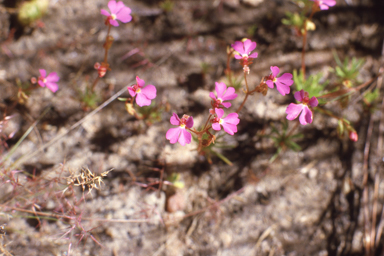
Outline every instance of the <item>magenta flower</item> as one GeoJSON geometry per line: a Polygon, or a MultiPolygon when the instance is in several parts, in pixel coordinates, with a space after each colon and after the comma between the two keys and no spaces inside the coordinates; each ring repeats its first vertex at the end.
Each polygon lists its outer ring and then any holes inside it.
{"type": "Polygon", "coordinates": [[[221,130],[221,126],[223,127],[224,131],[231,135],[235,135],[233,134],[237,132],[237,125],[238,125],[240,121],[237,113],[231,113],[224,118],[225,119],[220,118],[224,115],[224,110],[222,109],[217,108],[216,107],[215,112],[217,116],[213,119],[212,120],[212,128],[217,131],[221,130]]]}
{"type": "Polygon", "coordinates": [[[144,89],[145,81],[136,76],[136,78],[137,84],[127,88],[131,96],[134,97],[136,96],[136,103],[141,107],[145,106],[149,106],[151,104],[151,100],[155,98],[156,96],[156,89],[154,85],[147,85],[144,89]]]}
{"type": "Polygon", "coordinates": [[[316,107],[318,105],[318,101],[316,97],[311,97],[313,98],[309,99],[309,94],[303,90],[302,90],[295,93],[294,96],[297,101],[302,102],[301,104],[290,103],[286,110],[287,116],[286,118],[289,120],[293,120],[297,118],[301,111],[301,114],[299,120],[302,125],[304,125],[312,123],[313,119],[313,114],[311,110],[309,109],[308,105],[312,107],[316,107]]]}
{"type": "Polygon", "coordinates": [[[310,1],[314,1],[316,5],[320,7],[321,10],[325,10],[330,9],[328,8],[336,5],[336,0],[312,0],[310,1]]]}
{"type": "Polygon", "coordinates": [[[289,73],[285,73],[279,77],[277,77],[280,71],[278,67],[276,66],[271,66],[270,68],[272,73],[267,78],[266,84],[267,84],[269,88],[274,88],[274,82],[276,85],[276,87],[279,92],[284,96],[290,92],[290,87],[294,82],[292,79],[293,75],[289,73]]]}
{"type": "Polygon", "coordinates": [[[45,87],[45,86],[53,92],[56,92],[58,89],[58,85],[56,84],[60,79],[56,72],[53,72],[46,76],[46,70],[43,69],[39,69],[40,75],[40,77],[38,77],[38,83],[41,87],[45,87]]]}
{"type": "Polygon", "coordinates": [[[224,102],[224,101],[231,100],[235,99],[238,95],[235,93],[235,89],[232,87],[228,87],[228,90],[226,84],[222,82],[215,82],[215,90],[217,95],[217,99],[212,91],[209,95],[213,100],[212,104],[213,108],[217,108],[221,105],[225,107],[225,108],[229,108],[232,104],[228,102],[224,102]]]}
{"type": "Polygon", "coordinates": [[[108,24],[112,25],[116,27],[120,24],[116,21],[119,20],[124,23],[131,22],[132,18],[130,14],[132,10],[128,7],[126,7],[122,1],[116,2],[115,0],[111,0],[108,4],[109,10],[110,8],[111,13],[110,14],[107,10],[101,9],[101,14],[107,16],[107,19],[106,24],[108,24]]]}
{"type": "Polygon", "coordinates": [[[172,125],[176,125],[180,127],[175,128],[171,128],[167,131],[166,135],[166,139],[170,140],[170,143],[173,144],[177,142],[177,141],[183,146],[190,143],[192,138],[192,135],[188,132],[186,128],[190,128],[189,129],[193,127],[193,116],[183,115],[182,119],[179,119],[179,118],[176,113],[173,113],[172,117],[170,118],[170,122],[172,125]]]}
{"type": "Polygon", "coordinates": [[[248,39],[243,42],[239,41],[237,41],[231,45],[232,48],[237,51],[240,55],[236,54],[233,56],[237,59],[241,59],[256,58],[258,57],[258,53],[257,52],[251,53],[256,47],[256,42],[253,42],[249,39],[248,39]]]}

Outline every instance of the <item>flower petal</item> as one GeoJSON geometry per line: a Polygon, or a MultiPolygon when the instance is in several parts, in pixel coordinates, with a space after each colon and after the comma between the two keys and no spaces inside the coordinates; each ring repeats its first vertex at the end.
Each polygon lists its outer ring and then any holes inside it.
{"type": "Polygon", "coordinates": [[[224,114],[224,110],[219,108],[215,108],[215,112],[218,118],[221,118],[224,114]]]}
{"type": "Polygon", "coordinates": [[[177,114],[175,113],[174,112],[171,118],[170,117],[170,122],[172,125],[176,125],[179,126],[180,124],[180,120],[177,114]]]}
{"type": "Polygon", "coordinates": [[[127,7],[124,6],[121,10],[117,13],[116,18],[117,19],[124,23],[130,22],[132,20],[132,16],[130,15],[131,11],[131,9],[127,7]]]}
{"type": "Polygon", "coordinates": [[[139,105],[141,107],[145,106],[149,106],[151,103],[151,99],[149,99],[142,93],[138,93],[136,97],[136,101],[137,105],[139,105]]]}
{"type": "Polygon", "coordinates": [[[111,24],[113,26],[118,27],[119,25],[119,24],[116,20],[110,19],[109,20],[109,24],[111,24]]]}
{"type": "Polygon", "coordinates": [[[136,77],[137,85],[141,88],[145,86],[145,81],[141,79],[137,76],[136,77]]]}
{"type": "Polygon", "coordinates": [[[244,48],[245,54],[248,54],[256,48],[256,42],[252,42],[250,39],[246,39],[248,40],[244,41],[244,48]]]}
{"type": "Polygon", "coordinates": [[[287,108],[286,111],[287,117],[285,117],[289,120],[293,120],[296,119],[304,107],[304,105],[302,104],[298,104],[290,103],[287,108]]]}
{"type": "Polygon", "coordinates": [[[141,89],[141,93],[145,95],[148,99],[152,99],[156,98],[156,87],[153,85],[147,85],[147,86],[141,89]]]}
{"type": "Polygon", "coordinates": [[[222,102],[221,105],[222,105],[226,108],[227,108],[231,107],[231,103],[229,102],[222,102]]]}
{"type": "MultiPolygon", "coordinates": [[[[230,46],[236,51],[241,54],[246,54],[244,50],[243,44],[244,43],[240,41],[236,41],[235,43],[230,46]]],[[[236,55],[235,56],[236,58],[236,55]]]]}
{"type": "Polygon", "coordinates": [[[212,125],[212,129],[218,131],[222,130],[221,129],[221,127],[219,123],[213,123],[212,125]]]}
{"type": "Polygon", "coordinates": [[[224,84],[226,83],[220,82],[215,82],[215,86],[216,84],[215,88],[217,95],[218,98],[222,98],[222,97],[224,93],[227,88],[228,87],[224,84]]]}
{"type": "Polygon", "coordinates": [[[225,132],[226,132],[231,135],[235,135],[233,134],[237,132],[237,126],[232,124],[224,123],[222,125],[225,132]]]}
{"type": "Polygon", "coordinates": [[[294,96],[297,101],[302,102],[303,99],[305,95],[304,90],[300,90],[300,91],[295,92],[294,96]]]}
{"type": "Polygon", "coordinates": [[[309,101],[309,105],[313,107],[316,107],[318,105],[318,101],[316,97],[313,96],[309,101]]]}
{"type": "Polygon", "coordinates": [[[167,131],[166,135],[166,139],[170,140],[170,143],[173,144],[177,142],[178,141],[181,130],[181,128],[179,127],[175,128],[171,128],[167,131]]]}
{"type": "Polygon", "coordinates": [[[303,110],[300,116],[299,120],[302,125],[304,125],[312,123],[313,119],[312,113],[310,109],[306,106],[304,106],[303,110]]]}
{"type": "Polygon", "coordinates": [[[58,85],[56,83],[52,82],[47,82],[46,85],[46,87],[52,91],[54,94],[58,89],[58,85]]]}
{"type": "Polygon", "coordinates": [[[183,129],[180,128],[181,132],[181,134],[178,141],[183,147],[186,143],[187,144],[191,143],[192,136],[187,130],[183,129]]]}
{"type": "Polygon", "coordinates": [[[239,117],[238,119],[238,114],[236,113],[231,113],[227,115],[227,117],[223,119],[225,123],[236,125],[238,125],[240,121],[239,117]]]}
{"type": "Polygon", "coordinates": [[[289,86],[282,83],[278,81],[275,82],[277,90],[284,96],[287,94],[289,94],[290,90],[290,87],[289,86]]]}
{"type": "Polygon", "coordinates": [[[227,91],[224,94],[221,98],[223,100],[231,100],[235,99],[238,95],[235,93],[235,89],[232,87],[228,87],[227,91]]]}
{"type": "Polygon", "coordinates": [[[108,6],[112,14],[116,14],[116,5],[117,5],[115,0],[111,0],[110,2],[109,0],[108,6]]]}
{"type": "Polygon", "coordinates": [[[258,57],[258,53],[256,52],[252,53],[250,56],[249,54],[249,58],[257,58],[258,57]]]}
{"type": "Polygon", "coordinates": [[[42,87],[45,87],[45,83],[41,80],[38,80],[38,84],[42,87]]]}
{"type": "Polygon", "coordinates": [[[274,85],[272,80],[268,80],[264,82],[268,85],[269,88],[274,88],[274,85]]]}
{"type": "Polygon", "coordinates": [[[110,16],[110,14],[107,10],[103,9],[102,8],[100,12],[103,16],[104,15],[108,17],[110,16]]]}
{"type": "Polygon", "coordinates": [[[271,66],[270,69],[274,78],[275,77],[279,74],[280,71],[278,67],[276,66],[271,66]]]}
{"type": "Polygon", "coordinates": [[[42,69],[39,69],[40,76],[43,78],[47,77],[46,76],[46,70],[42,69]]]}
{"type": "Polygon", "coordinates": [[[242,56],[236,54],[234,55],[235,59],[242,59],[242,56]]]}
{"type": "Polygon", "coordinates": [[[186,127],[191,128],[192,128],[194,123],[193,118],[191,115],[186,121],[186,127]]]}
{"type": "Polygon", "coordinates": [[[136,94],[135,90],[131,87],[127,87],[129,93],[133,98],[136,94]]]}
{"type": "Polygon", "coordinates": [[[214,100],[216,101],[217,99],[213,92],[210,92],[209,96],[214,100]]]}
{"type": "Polygon", "coordinates": [[[53,72],[51,73],[46,77],[47,83],[50,82],[57,82],[61,79],[60,78],[57,74],[56,72],[53,72]]]}
{"type": "Polygon", "coordinates": [[[292,79],[293,75],[289,73],[284,73],[283,75],[278,78],[277,77],[277,81],[278,81],[289,86],[293,84],[295,82],[292,79]]]}

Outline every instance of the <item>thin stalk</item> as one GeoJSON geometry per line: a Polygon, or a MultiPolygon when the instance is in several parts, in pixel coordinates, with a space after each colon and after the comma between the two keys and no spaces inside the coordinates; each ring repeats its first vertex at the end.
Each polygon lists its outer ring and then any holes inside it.
{"type": "Polygon", "coordinates": [[[242,103],[238,109],[237,109],[236,113],[239,113],[243,107],[249,95],[249,88],[246,77],[246,72],[244,72],[244,77],[246,88],[245,94],[246,92],[246,94],[242,103]]]}

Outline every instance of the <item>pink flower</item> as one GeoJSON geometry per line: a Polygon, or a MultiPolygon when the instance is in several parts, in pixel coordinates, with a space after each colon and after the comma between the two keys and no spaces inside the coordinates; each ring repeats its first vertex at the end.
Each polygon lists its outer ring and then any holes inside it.
{"type": "Polygon", "coordinates": [[[224,131],[231,135],[235,135],[233,134],[237,132],[237,125],[238,125],[240,121],[237,113],[231,113],[224,118],[225,119],[220,118],[224,115],[224,110],[222,109],[217,108],[216,107],[215,112],[217,116],[212,121],[212,128],[217,131],[221,130],[221,126],[223,127],[224,131]]]}
{"type": "Polygon", "coordinates": [[[179,118],[176,113],[173,113],[173,115],[170,119],[170,124],[180,126],[176,128],[171,128],[167,131],[166,135],[166,139],[170,140],[170,143],[173,144],[177,142],[177,141],[183,146],[190,143],[192,138],[192,136],[186,129],[186,128],[190,128],[189,129],[193,127],[193,116],[183,115],[182,119],[179,119],[179,118]]]}
{"type": "Polygon", "coordinates": [[[280,71],[278,67],[276,66],[271,66],[270,68],[272,73],[267,78],[266,84],[267,84],[269,88],[274,88],[274,82],[276,85],[277,90],[284,96],[290,92],[290,87],[294,82],[292,79],[292,74],[288,73],[284,73],[282,76],[278,77],[276,76],[278,75],[280,71]]]}
{"type": "Polygon", "coordinates": [[[137,76],[136,78],[137,84],[127,88],[131,96],[134,97],[136,96],[136,103],[141,107],[145,106],[149,106],[151,104],[151,100],[155,98],[156,96],[156,89],[154,85],[147,85],[144,89],[145,81],[141,79],[137,76]]]}
{"type": "Polygon", "coordinates": [[[330,9],[328,8],[336,5],[336,0],[312,0],[310,1],[314,1],[316,5],[320,7],[321,10],[325,10],[330,9]]]}
{"type": "Polygon", "coordinates": [[[235,99],[238,95],[235,93],[235,89],[233,87],[229,87],[227,90],[227,86],[222,82],[215,82],[215,90],[217,95],[217,99],[212,91],[209,95],[213,100],[212,104],[213,108],[217,108],[221,105],[225,107],[225,108],[229,108],[231,105],[232,104],[228,102],[224,102],[224,101],[231,100],[235,99]]]}
{"type": "Polygon", "coordinates": [[[249,39],[248,39],[243,42],[239,41],[237,41],[231,45],[232,48],[237,51],[240,55],[236,54],[233,56],[237,59],[240,59],[257,58],[259,53],[255,52],[251,54],[250,54],[256,47],[256,42],[253,42],[249,39]]]}
{"type": "Polygon", "coordinates": [[[293,120],[297,118],[301,111],[301,114],[299,120],[302,125],[305,125],[309,123],[312,123],[313,119],[313,115],[311,110],[309,109],[308,105],[312,107],[316,107],[318,105],[318,101],[316,97],[309,98],[308,92],[302,90],[295,93],[294,96],[297,101],[302,102],[301,104],[290,103],[286,110],[287,116],[286,118],[289,120],[293,120]]]}
{"type": "Polygon", "coordinates": [[[46,70],[43,69],[39,69],[40,75],[40,77],[38,77],[38,83],[41,87],[45,87],[45,86],[53,92],[56,92],[58,89],[58,85],[56,84],[60,79],[56,72],[53,72],[46,76],[46,70]]]}
{"type": "Polygon", "coordinates": [[[101,9],[101,14],[107,16],[106,24],[108,24],[112,25],[116,27],[119,26],[118,22],[115,20],[119,20],[124,23],[131,22],[132,18],[130,14],[131,13],[131,9],[125,6],[123,2],[122,1],[116,2],[115,0],[111,0],[108,4],[109,10],[110,8],[111,13],[103,9],[101,9]]]}

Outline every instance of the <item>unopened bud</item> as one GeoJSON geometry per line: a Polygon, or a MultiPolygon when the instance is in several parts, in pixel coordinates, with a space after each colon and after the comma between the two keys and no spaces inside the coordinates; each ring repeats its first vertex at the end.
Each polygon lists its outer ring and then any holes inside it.
{"type": "Polygon", "coordinates": [[[351,131],[350,130],[349,135],[350,140],[351,140],[355,142],[358,140],[358,133],[357,135],[356,131],[351,131]]]}

